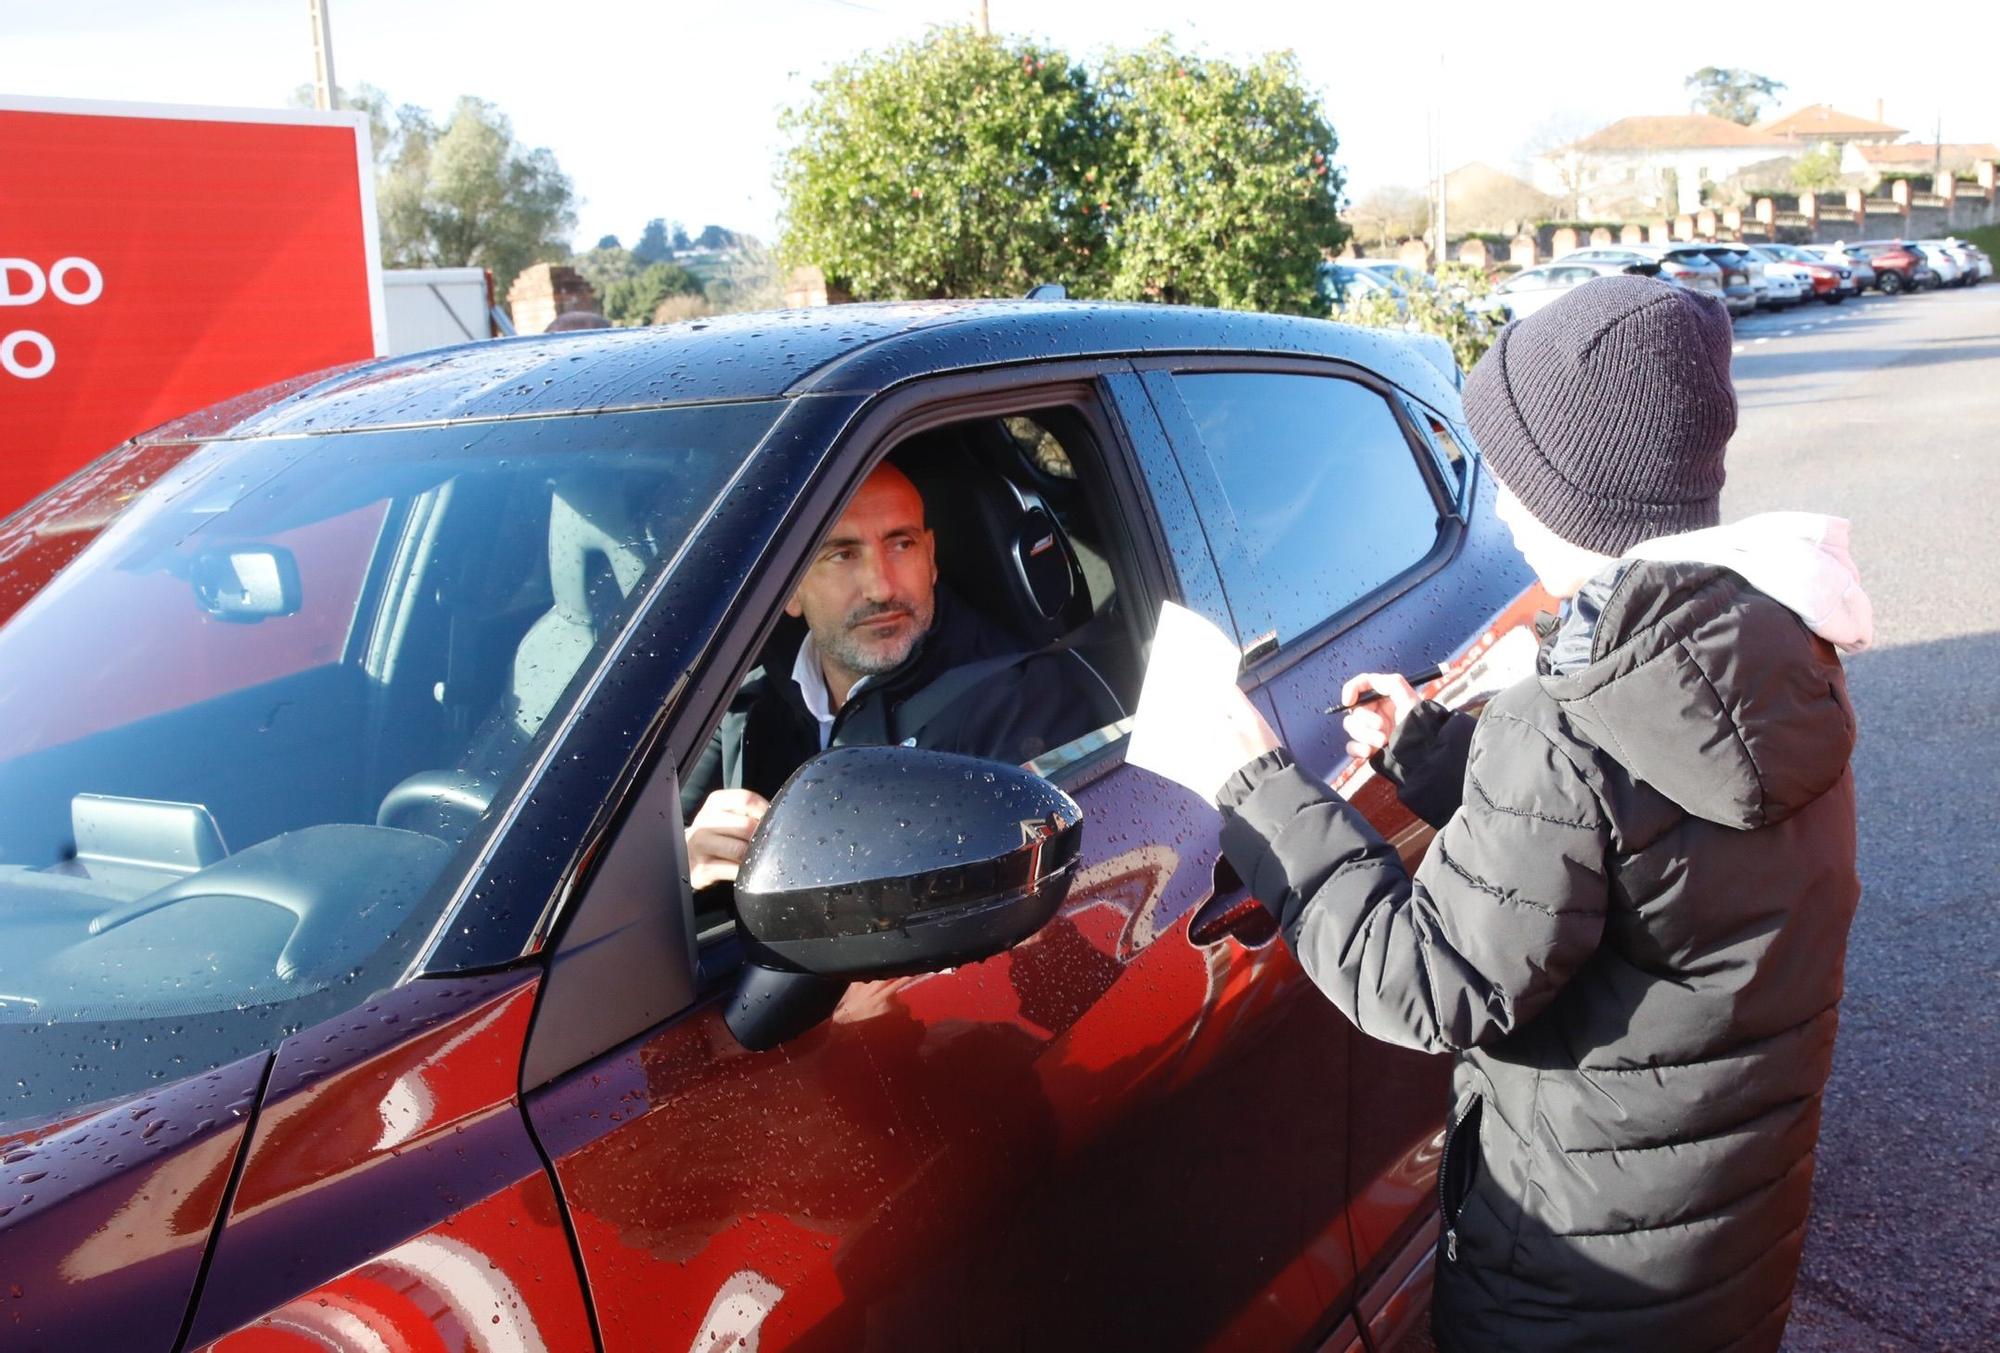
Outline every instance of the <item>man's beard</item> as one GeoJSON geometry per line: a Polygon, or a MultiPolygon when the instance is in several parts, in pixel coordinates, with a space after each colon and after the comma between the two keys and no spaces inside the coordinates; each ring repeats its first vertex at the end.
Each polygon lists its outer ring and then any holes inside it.
{"type": "Polygon", "coordinates": [[[882,675],[901,665],[931,628],[934,615],[934,600],[926,598],[922,602],[906,606],[896,603],[863,605],[847,615],[830,643],[822,645],[824,655],[857,677],[882,675]],[[890,648],[881,647],[879,641],[871,646],[855,627],[878,616],[908,614],[914,618],[906,630],[904,640],[890,648]]]}

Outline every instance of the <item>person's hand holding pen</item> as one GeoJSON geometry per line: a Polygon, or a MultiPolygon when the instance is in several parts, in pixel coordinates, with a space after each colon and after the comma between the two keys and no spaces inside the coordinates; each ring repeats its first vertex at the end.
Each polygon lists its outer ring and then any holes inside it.
{"type": "MultiPolygon", "coordinates": [[[[1396,727],[1420,702],[1411,679],[1395,673],[1365,673],[1350,677],[1343,687],[1341,704],[1326,713],[1346,711],[1343,727],[1348,737],[1347,751],[1352,756],[1365,761],[1385,749],[1396,727]]],[[[1434,670],[1427,674],[1417,674],[1417,680],[1432,680],[1438,673],[1434,670]]]]}

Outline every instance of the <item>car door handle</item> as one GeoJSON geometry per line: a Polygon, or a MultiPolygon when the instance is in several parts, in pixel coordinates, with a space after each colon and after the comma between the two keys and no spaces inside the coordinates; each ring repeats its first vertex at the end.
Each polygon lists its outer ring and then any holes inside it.
{"type": "Polygon", "coordinates": [[[1217,854],[1211,895],[1196,910],[1189,922],[1189,941],[1199,947],[1209,947],[1231,938],[1246,947],[1260,947],[1277,935],[1277,923],[1263,903],[1249,894],[1224,855],[1217,854]]]}

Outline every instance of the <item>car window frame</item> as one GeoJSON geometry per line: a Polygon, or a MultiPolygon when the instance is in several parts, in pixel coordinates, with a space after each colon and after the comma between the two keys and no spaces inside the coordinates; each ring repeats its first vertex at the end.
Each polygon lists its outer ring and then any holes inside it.
{"type": "MultiPolygon", "coordinates": [[[[1383,398],[1402,432],[1407,449],[1432,496],[1438,518],[1430,548],[1413,563],[1296,635],[1247,634],[1239,621],[1232,625],[1245,652],[1244,673],[1259,686],[1312,656],[1446,566],[1464,542],[1471,487],[1477,475],[1468,470],[1462,485],[1452,486],[1440,465],[1440,454],[1416,422],[1406,401],[1416,397],[1380,374],[1359,364],[1337,360],[1246,354],[1219,354],[1201,357],[1168,357],[1137,362],[1203,519],[1234,533],[1237,521],[1195,425],[1173,381],[1177,375],[1231,373],[1292,375],[1350,380],[1383,398]]],[[[1210,539],[1218,576],[1223,574],[1224,545],[1231,554],[1243,548],[1239,534],[1222,543],[1210,539]]],[[[1460,439],[1461,450],[1474,455],[1469,437],[1460,439]]]]}
{"type": "MultiPolygon", "coordinates": [[[[1130,374],[1129,359],[1118,357],[1058,361],[970,372],[947,373],[906,382],[872,397],[828,449],[814,481],[800,497],[784,537],[768,542],[758,567],[763,581],[740,599],[730,617],[709,641],[717,662],[710,697],[677,710],[672,744],[677,784],[683,781],[775,628],[826,530],[874,466],[908,438],[947,424],[1060,408],[1070,410],[1083,422],[1097,448],[1091,467],[1079,471],[1093,487],[1106,490],[1101,508],[1117,516],[1104,527],[1118,534],[1130,557],[1112,560],[1121,590],[1131,597],[1133,615],[1187,595],[1179,561],[1165,534],[1127,410],[1107,378],[1130,374]]],[[[732,921],[695,932],[697,1005],[725,986],[742,961],[741,933],[732,921]]],[[[1128,735],[1122,732],[1054,770],[1051,782],[1074,793],[1123,764],[1128,735]]],[[[694,913],[692,894],[683,886],[676,900],[692,929],[694,913]]]]}

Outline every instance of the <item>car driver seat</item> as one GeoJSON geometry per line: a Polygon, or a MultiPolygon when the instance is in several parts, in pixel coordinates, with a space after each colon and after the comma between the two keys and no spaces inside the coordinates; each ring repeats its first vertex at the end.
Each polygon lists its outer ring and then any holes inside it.
{"type": "Polygon", "coordinates": [[[1093,618],[1092,598],[1078,556],[1058,519],[1034,487],[1018,483],[966,444],[960,428],[947,428],[906,441],[891,457],[917,486],[925,501],[927,523],[934,533],[939,572],[965,601],[1009,630],[1024,651],[1060,647],[1086,671],[1121,718],[1124,705],[1085,657],[1063,643],[1093,618]]]}
{"type": "Polygon", "coordinates": [[[551,607],[530,625],[516,649],[506,693],[497,708],[480,723],[456,769],[419,771],[392,788],[377,810],[376,823],[457,839],[484,810],[502,774],[535,735],[660,551],[644,525],[636,484],[625,476],[598,473],[562,477],[552,485],[547,538],[551,607]]]}

